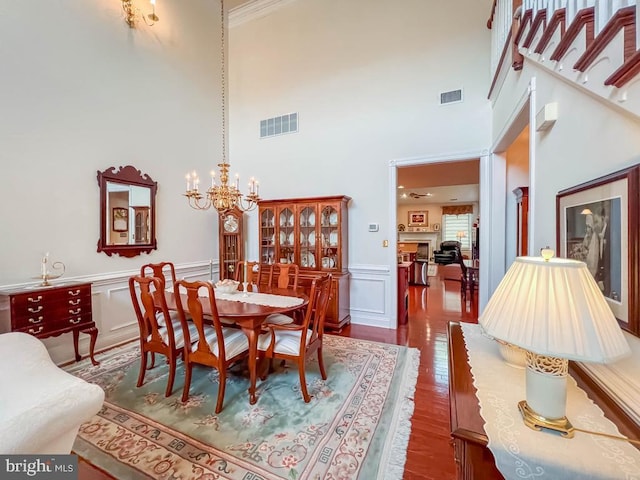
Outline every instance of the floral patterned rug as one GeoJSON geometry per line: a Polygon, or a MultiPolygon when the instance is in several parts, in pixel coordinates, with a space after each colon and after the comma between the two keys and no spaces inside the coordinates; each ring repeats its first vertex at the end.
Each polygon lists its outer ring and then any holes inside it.
{"type": "Polygon", "coordinates": [[[182,403],[183,371],[180,361],[172,395],[164,397],[168,372],[164,357],[157,357],[155,367],[147,372],[143,386],[136,389],[140,361],[138,343],[134,342],[101,354],[99,367],[86,360],[66,367],[67,371],[102,387],[107,395],[103,408],[93,419],[82,425],[74,446],[74,452],[116,478],[259,480],[264,479],[401,479],[406,456],[419,358],[417,349],[328,335],[324,336],[324,356],[328,379],[322,381],[315,354],[307,363],[307,382],[312,399],[305,405],[301,395],[297,367],[280,366],[263,381],[258,381],[258,401],[254,406],[248,403],[248,375],[244,364],[233,366],[228,374],[223,410],[219,415],[214,413],[218,384],[217,371],[204,367],[195,367],[188,401],[182,403]]]}

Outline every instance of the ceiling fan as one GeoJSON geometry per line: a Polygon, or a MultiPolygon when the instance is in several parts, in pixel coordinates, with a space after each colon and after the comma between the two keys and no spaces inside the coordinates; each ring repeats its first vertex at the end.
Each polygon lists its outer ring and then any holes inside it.
{"type": "Polygon", "coordinates": [[[409,195],[409,197],[416,199],[424,197],[430,197],[434,195],[430,193],[420,194],[414,192],[410,192],[409,195]]]}

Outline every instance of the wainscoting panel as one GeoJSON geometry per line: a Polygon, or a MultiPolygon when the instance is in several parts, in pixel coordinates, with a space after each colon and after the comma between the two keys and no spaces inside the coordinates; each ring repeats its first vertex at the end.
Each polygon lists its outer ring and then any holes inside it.
{"type": "MultiPolygon", "coordinates": [[[[128,278],[138,274],[139,270],[132,270],[79,277],[65,277],[65,282],[77,281],[92,282],[93,317],[99,332],[95,352],[138,338],[138,326],[132,306],[128,286],[128,278]]],[[[350,288],[350,310],[352,323],[387,328],[396,328],[396,313],[391,306],[393,302],[389,265],[354,265],[349,267],[351,273],[350,288]]],[[[187,264],[175,265],[177,279],[185,278],[191,281],[218,278],[219,270],[217,261],[211,266],[209,260],[187,264]]],[[[43,340],[52,358],[58,364],[73,361],[74,357],[72,335],[71,333],[43,340]]],[[[89,336],[81,334],[79,342],[80,352],[83,358],[88,354],[89,336]]],[[[0,288],[11,288],[30,285],[26,283],[21,285],[7,285],[0,288]]]]}
{"type": "Polygon", "coordinates": [[[396,328],[396,313],[391,311],[392,299],[390,270],[388,265],[353,265],[348,267],[351,273],[350,294],[350,303],[351,323],[386,328],[396,328]]]}

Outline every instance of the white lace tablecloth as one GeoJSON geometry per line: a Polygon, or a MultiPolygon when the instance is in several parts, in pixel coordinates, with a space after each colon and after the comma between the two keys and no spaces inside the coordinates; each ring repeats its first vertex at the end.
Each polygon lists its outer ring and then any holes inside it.
{"type": "MultiPolygon", "coordinates": [[[[615,479],[640,480],[640,451],[627,442],[579,432],[571,439],[564,438],[555,432],[545,430],[538,433],[525,425],[517,406],[518,401],[526,399],[525,386],[525,370],[512,367],[506,364],[500,355],[497,342],[483,336],[480,325],[461,323],[473,379],[488,440],[488,446],[495,458],[497,467],[506,479],[615,479]]],[[[617,426],[604,417],[602,410],[589,399],[572,377],[568,377],[567,388],[567,416],[575,427],[620,436],[617,426]]]]}
{"type": "MultiPolygon", "coordinates": [[[[246,296],[241,290],[233,293],[215,293],[216,299],[241,302],[273,307],[288,308],[297,306],[303,304],[303,299],[296,297],[254,292],[247,292],[246,296]]],[[[173,292],[173,288],[169,287],[166,291],[173,292]]],[[[203,288],[201,292],[206,293],[209,291],[203,288]]],[[[185,290],[180,293],[186,293],[186,290],[185,290]]]]}

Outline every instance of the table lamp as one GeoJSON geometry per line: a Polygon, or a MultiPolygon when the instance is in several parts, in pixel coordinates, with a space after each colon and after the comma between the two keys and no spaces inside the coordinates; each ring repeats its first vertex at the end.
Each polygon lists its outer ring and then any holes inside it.
{"type": "Polygon", "coordinates": [[[553,258],[553,250],[542,249],[543,257],[517,257],[498,286],[478,320],[486,333],[496,339],[526,349],[526,399],[518,403],[525,424],[536,431],[546,428],[560,432],[564,437],[571,438],[574,434],[573,427],[565,415],[566,401],[566,379],[568,372],[568,360],[602,363],[614,362],[630,353],[630,349],[612,312],[585,263],[579,261],[561,258],[553,258]]]}

